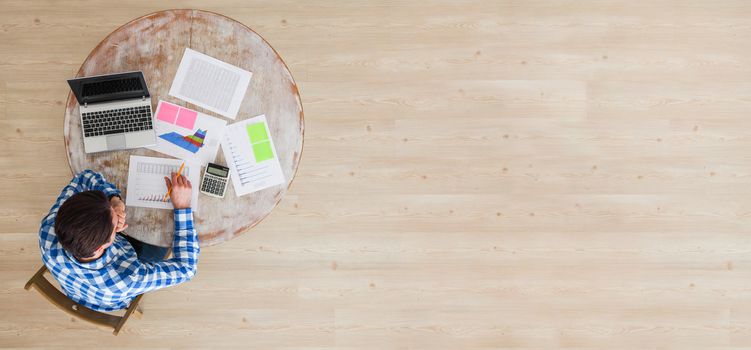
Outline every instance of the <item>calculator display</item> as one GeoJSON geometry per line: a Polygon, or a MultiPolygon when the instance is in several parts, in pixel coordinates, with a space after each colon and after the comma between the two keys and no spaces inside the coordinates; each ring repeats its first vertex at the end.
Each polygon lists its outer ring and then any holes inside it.
{"type": "Polygon", "coordinates": [[[210,175],[211,174],[223,177],[227,177],[227,171],[220,169],[211,167],[207,167],[207,171],[210,175]]]}

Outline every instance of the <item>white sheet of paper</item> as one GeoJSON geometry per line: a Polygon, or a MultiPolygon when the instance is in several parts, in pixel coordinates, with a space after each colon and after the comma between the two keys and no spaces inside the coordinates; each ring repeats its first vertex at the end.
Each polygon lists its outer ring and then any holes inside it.
{"type": "Polygon", "coordinates": [[[170,95],[196,105],[231,119],[235,119],[251,79],[252,73],[240,68],[188,48],[186,48],[169,92],[170,95]]]}
{"type": "Polygon", "coordinates": [[[283,183],[285,180],[273,142],[265,115],[260,116],[234,123],[227,126],[225,136],[222,140],[222,149],[229,168],[236,195],[240,196],[283,183]],[[266,135],[255,140],[251,140],[249,128],[260,127],[260,122],[266,135]],[[271,147],[270,154],[267,147],[271,147]]]}
{"type": "MultiPolygon", "coordinates": [[[[174,208],[169,197],[165,203],[163,200],[168,191],[164,178],[165,176],[169,177],[171,172],[177,172],[184,160],[176,159],[159,158],[131,155],[129,162],[128,182],[126,193],[126,206],[166,209],[172,209],[174,208]]],[[[201,169],[200,165],[195,165],[186,161],[182,174],[187,177],[192,184],[193,188],[191,202],[191,208],[195,213],[197,210],[197,204],[199,188],[199,174],[201,169]]]]}
{"type": "Polygon", "coordinates": [[[198,112],[164,101],[160,100],[154,118],[154,128],[157,135],[157,145],[146,147],[155,151],[203,165],[209,162],[214,162],[222,139],[225,132],[227,121],[198,112]],[[198,146],[185,140],[189,136],[198,137],[198,141],[203,135],[203,144],[198,146]],[[165,112],[176,114],[176,119],[172,122],[166,121],[165,112]],[[185,122],[184,116],[189,114],[189,120],[185,122]]]}

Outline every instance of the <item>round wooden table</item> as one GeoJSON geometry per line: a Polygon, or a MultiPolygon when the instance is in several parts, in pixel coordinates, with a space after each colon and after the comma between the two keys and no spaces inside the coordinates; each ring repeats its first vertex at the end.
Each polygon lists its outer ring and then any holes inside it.
{"type": "MultiPolygon", "coordinates": [[[[190,48],[252,72],[253,76],[237,117],[236,122],[265,113],[276,148],[286,183],[240,197],[236,196],[230,180],[225,198],[219,199],[200,194],[194,221],[202,246],[223,242],[243,233],[266,217],[280,201],[294,178],[303,147],[304,117],[298,90],[289,70],[277,52],[259,35],[241,23],[219,14],[196,10],[168,10],[147,15],[123,25],[108,36],[93,49],[77,73],[78,77],[139,70],[144,73],[152,99],[152,109],[155,111],[159,98],[214,116],[223,117],[167,95],[185,48],[190,48]]],[[[90,154],[84,154],[78,104],[74,96],[69,93],[65,116],[64,137],[71,169],[75,173],[88,169],[101,172],[127,196],[127,178],[129,158],[132,154],[168,158],[172,157],[143,148],[138,149],[90,154]]],[[[173,230],[173,211],[155,209],[127,207],[128,234],[147,243],[167,246],[171,245],[173,230]]],[[[217,157],[218,164],[226,164],[221,150],[217,157]]],[[[196,191],[199,184],[192,184],[196,191]]]]}

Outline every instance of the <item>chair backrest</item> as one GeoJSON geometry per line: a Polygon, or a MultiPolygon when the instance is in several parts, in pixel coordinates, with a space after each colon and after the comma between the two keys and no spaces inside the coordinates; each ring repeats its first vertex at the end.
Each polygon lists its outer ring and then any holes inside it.
{"type": "Polygon", "coordinates": [[[117,335],[131,314],[135,311],[142,296],[141,294],[133,300],[122,316],[118,316],[93,310],[77,303],[72,300],[59,290],[52,285],[44,275],[47,270],[46,266],[42,266],[32,278],[27,283],[24,288],[28,290],[33,286],[52,303],[72,315],[84,320],[113,329],[113,334],[117,335]]]}

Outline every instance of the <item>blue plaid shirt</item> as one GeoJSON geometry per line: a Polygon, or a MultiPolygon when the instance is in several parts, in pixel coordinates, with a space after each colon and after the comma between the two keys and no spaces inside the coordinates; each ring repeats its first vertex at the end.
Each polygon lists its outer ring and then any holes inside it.
{"type": "Polygon", "coordinates": [[[198,256],[200,251],[197,235],[194,229],[191,209],[174,209],[174,240],[172,250],[173,258],[157,263],[143,263],[138,260],[135,250],[125,238],[117,234],[114,242],[99,259],[89,262],[80,262],[62,247],[54,231],[54,225],[57,212],[63,202],[76,193],[88,190],[100,190],[108,196],[119,195],[120,191],[112,184],[107,182],[101,174],[87,170],[73,178],[70,184],[64,188],[47,216],[42,220],[39,241],[43,262],[61,286],[67,296],[78,303],[95,310],[104,311],[112,311],[126,308],[135,297],[143,293],[178,284],[190,280],[196,273],[198,256]]]}

